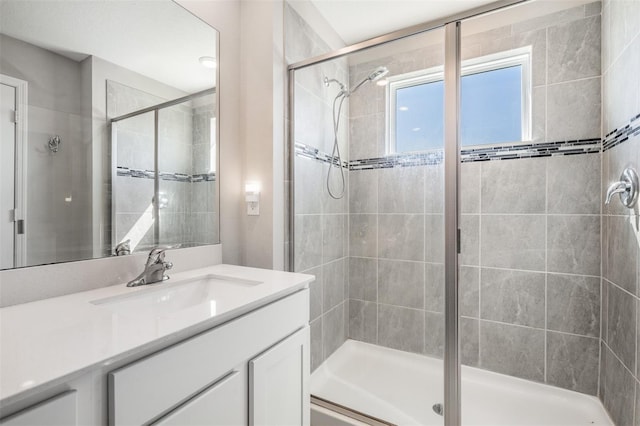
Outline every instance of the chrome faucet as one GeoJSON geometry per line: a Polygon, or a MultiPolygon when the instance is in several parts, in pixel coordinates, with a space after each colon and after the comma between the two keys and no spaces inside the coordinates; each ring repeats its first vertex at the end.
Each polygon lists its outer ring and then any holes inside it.
{"type": "Polygon", "coordinates": [[[170,262],[165,262],[165,249],[156,247],[150,252],[143,272],[137,277],[127,283],[127,287],[132,287],[150,284],[160,282],[169,279],[169,276],[165,274],[166,271],[172,268],[173,264],[170,262]]]}
{"type": "Polygon", "coordinates": [[[639,186],[639,179],[637,174],[633,168],[626,168],[620,176],[620,181],[612,183],[608,188],[606,195],[605,204],[610,204],[614,195],[616,194],[620,194],[620,200],[624,206],[631,209],[634,208],[638,198],[639,186]]]}
{"type": "Polygon", "coordinates": [[[116,245],[115,250],[115,255],[118,256],[128,255],[131,254],[131,248],[130,244],[131,240],[127,239],[126,241],[123,241],[116,245]]]}

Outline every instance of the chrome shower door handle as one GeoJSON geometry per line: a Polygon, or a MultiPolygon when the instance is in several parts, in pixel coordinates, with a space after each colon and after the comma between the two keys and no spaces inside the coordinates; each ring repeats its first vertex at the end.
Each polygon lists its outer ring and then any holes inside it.
{"type": "Polygon", "coordinates": [[[620,177],[620,181],[614,183],[609,186],[606,196],[605,204],[610,204],[612,197],[616,194],[620,194],[620,199],[623,205],[629,209],[634,208],[638,198],[639,182],[638,176],[634,169],[629,167],[624,170],[620,177]]]}

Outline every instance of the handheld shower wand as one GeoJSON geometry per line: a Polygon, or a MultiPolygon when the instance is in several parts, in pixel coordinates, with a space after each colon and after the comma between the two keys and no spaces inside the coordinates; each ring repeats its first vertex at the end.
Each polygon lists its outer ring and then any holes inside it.
{"type": "Polygon", "coordinates": [[[389,71],[385,66],[381,66],[372,71],[371,73],[355,86],[356,87],[348,92],[348,96],[354,93],[359,89],[365,84],[369,82],[373,82],[378,80],[387,75],[389,71]]]}
{"type": "Polygon", "coordinates": [[[339,149],[338,136],[338,131],[339,127],[341,110],[345,99],[349,97],[364,85],[369,82],[377,81],[389,73],[389,71],[385,66],[380,66],[375,69],[352,89],[347,89],[343,83],[336,79],[330,79],[324,76],[324,86],[329,87],[331,83],[335,83],[339,85],[340,91],[333,100],[333,107],[332,111],[334,138],[334,142],[332,151],[332,161],[329,167],[326,184],[329,195],[334,199],[341,199],[344,195],[346,188],[345,179],[341,156],[339,149]],[[330,179],[333,164],[340,168],[342,188],[339,194],[334,194],[331,188],[330,179]],[[333,159],[337,157],[337,164],[333,159]]]}

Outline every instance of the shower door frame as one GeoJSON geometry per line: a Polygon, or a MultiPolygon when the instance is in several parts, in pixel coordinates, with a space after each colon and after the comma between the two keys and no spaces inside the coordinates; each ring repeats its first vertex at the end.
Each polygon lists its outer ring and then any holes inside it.
{"type": "Polygon", "coordinates": [[[289,188],[289,209],[288,213],[289,239],[289,270],[293,272],[295,263],[295,104],[295,72],[301,69],[339,58],[354,53],[440,28],[445,28],[444,83],[445,88],[444,107],[445,125],[444,158],[444,192],[445,284],[444,401],[444,424],[448,426],[461,426],[461,374],[459,344],[459,303],[458,258],[460,251],[460,231],[459,227],[460,207],[460,141],[459,134],[460,98],[461,38],[460,27],[463,20],[528,1],[529,0],[501,0],[444,18],[413,26],[342,48],[332,52],[295,63],[288,66],[288,108],[289,126],[288,130],[289,188]]]}

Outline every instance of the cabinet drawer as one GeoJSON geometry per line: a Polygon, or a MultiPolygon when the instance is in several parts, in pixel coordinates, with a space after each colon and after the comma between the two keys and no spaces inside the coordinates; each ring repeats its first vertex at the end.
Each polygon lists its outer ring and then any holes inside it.
{"type": "Polygon", "coordinates": [[[0,426],[68,426],[77,425],[76,395],[76,391],[70,391],[29,408],[0,421],[0,426]]]}
{"type": "Polygon", "coordinates": [[[246,424],[247,400],[245,388],[246,380],[245,366],[239,370],[234,371],[199,394],[157,422],[152,425],[157,426],[199,426],[203,425],[214,426],[229,426],[246,424]]]}
{"type": "Polygon", "coordinates": [[[308,290],[303,290],[166,349],[109,374],[109,424],[114,425],[137,425],[150,422],[180,405],[219,379],[240,364],[308,323],[308,290]]]}

